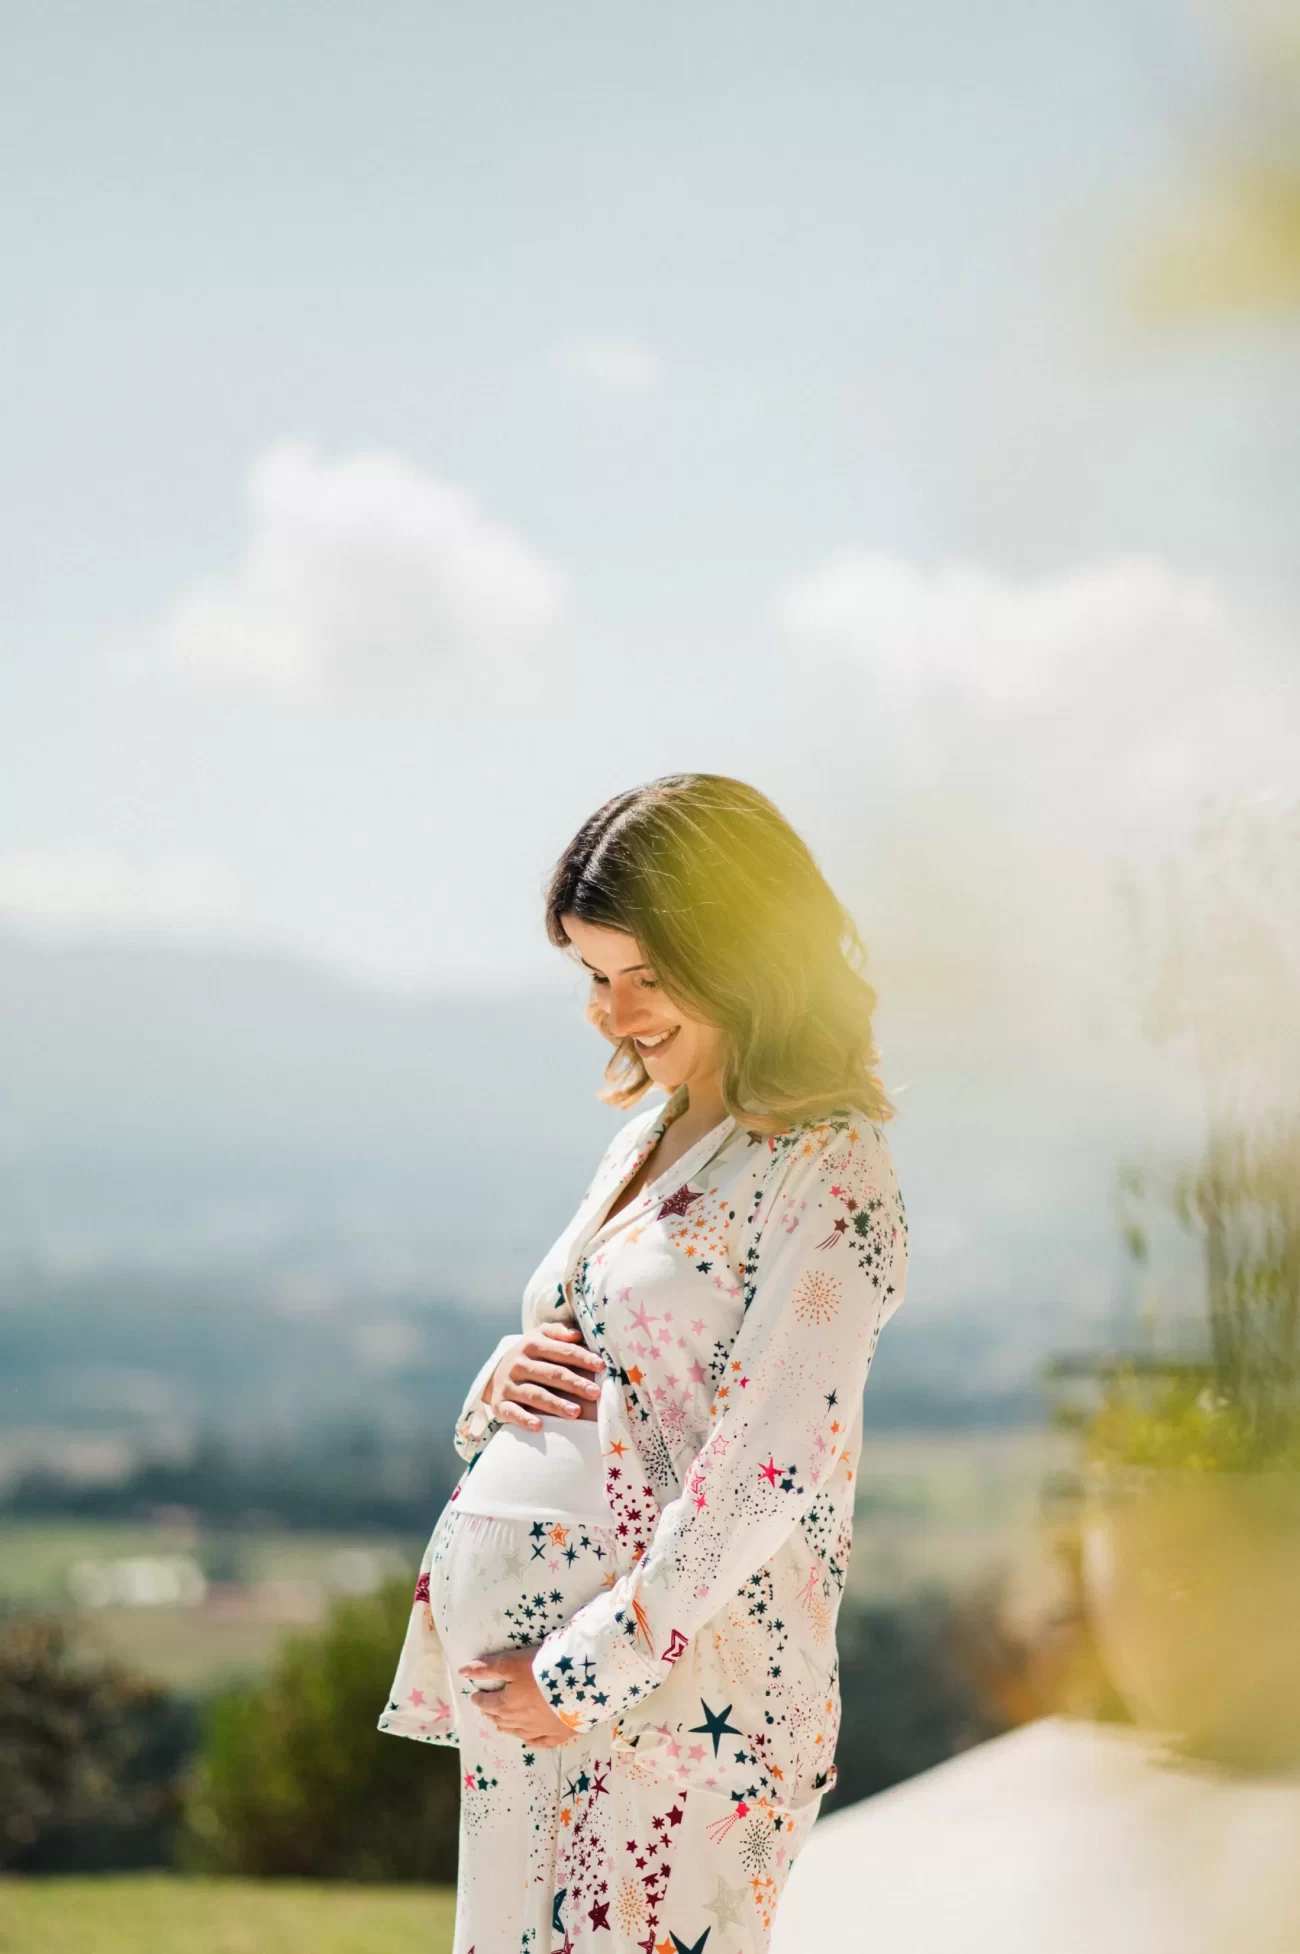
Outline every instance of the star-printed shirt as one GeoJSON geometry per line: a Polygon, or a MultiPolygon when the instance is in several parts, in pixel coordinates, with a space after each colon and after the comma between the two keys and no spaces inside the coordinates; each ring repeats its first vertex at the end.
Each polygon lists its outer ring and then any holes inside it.
{"type": "MultiPolygon", "coordinates": [[[[607,1364],[598,1409],[608,1497],[618,1519],[620,1558],[604,1589],[538,1645],[532,1667],[547,1700],[577,1734],[608,1724],[612,1752],[629,1751],[667,1777],[775,1811],[803,1806],[832,1786],[840,1706],[834,1630],[850,1554],[864,1387],[881,1328],[902,1300],[907,1262],[907,1225],[884,1132],[851,1108],[767,1137],[726,1119],[611,1218],[606,1214],[684,1102],[680,1092],[659,1109],[638,1114],[617,1134],[573,1220],[533,1276],[523,1298],[525,1330],[554,1318],[569,1300],[587,1342],[607,1364]]],[[[495,1428],[479,1397],[510,1338],[503,1340],[472,1384],[454,1438],[468,1471],[495,1428]]]]}

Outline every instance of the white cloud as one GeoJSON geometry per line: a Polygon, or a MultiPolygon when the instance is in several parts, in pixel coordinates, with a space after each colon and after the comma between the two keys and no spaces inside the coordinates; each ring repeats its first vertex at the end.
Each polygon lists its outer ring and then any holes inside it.
{"type": "Polygon", "coordinates": [[[207,937],[238,929],[247,918],[238,879],[226,865],[206,857],[176,854],[145,862],[104,846],[88,844],[44,849],[22,849],[0,852],[0,916],[10,923],[44,932],[121,931],[207,937]]]}
{"type": "Polygon", "coordinates": [[[778,624],[805,671],[817,666],[888,726],[889,747],[914,780],[982,779],[996,800],[1023,801],[1027,788],[1069,828],[1094,826],[1102,812],[1135,815],[1189,802],[1206,793],[1256,785],[1262,768],[1284,780],[1297,722],[1295,693],[1263,631],[1240,618],[1209,579],[1191,576],[1154,557],[1125,557],[1035,579],[1017,580],[982,567],[959,564],[928,569],[880,555],[847,553],[834,557],[791,586],[778,601],[778,624]]]}
{"type": "Polygon", "coordinates": [[[486,516],[467,491],[439,480],[399,454],[373,451],[326,462],[308,445],[284,441],[257,459],[247,481],[251,532],[244,558],[232,574],[196,586],[176,604],[163,630],[167,660],[191,676],[290,696],[341,691],[407,695],[431,690],[448,670],[470,671],[533,650],[558,616],[564,601],[564,578],[534,548],[486,516]]]}
{"type": "Polygon", "coordinates": [[[557,350],[558,359],[571,373],[595,386],[599,390],[610,395],[638,395],[653,389],[663,376],[659,356],[646,343],[631,337],[595,334],[572,336],[561,342],[557,350]]]}
{"type": "Polygon", "coordinates": [[[1221,628],[1221,609],[1208,582],[1179,574],[1157,559],[1129,558],[1020,582],[978,565],[943,565],[931,570],[879,554],[845,553],[832,558],[790,588],[779,605],[781,623],[800,646],[857,663],[901,702],[914,703],[946,693],[994,711],[1021,711],[1052,700],[1115,652],[1148,654],[1175,630],[1181,644],[1221,628]]]}
{"type": "Polygon", "coordinates": [[[847,836],[843,857],[905,974],[894,993],[935,999],[925,1035],[970,1039],[973,1018],[986,1033],[997,1016],[1015,1044],[1039,1034],[1058,1056],[1079,1045],[1093,1007],[1113,1024],[1134,1018],[1115,883],[1121,871],[1145,880],[1187,847],[1203,803],[1277,790],[1292,799],[1300,728],[1300,687],[1282,638],[1214,582],[1149,557],[1126,557],[1023,580],[964,563],[929,568],[866,552],[831,557],[781,594],[776,612],[791,675],[781,720],[790,749],[817,753],[817,774],[847,836]]]}

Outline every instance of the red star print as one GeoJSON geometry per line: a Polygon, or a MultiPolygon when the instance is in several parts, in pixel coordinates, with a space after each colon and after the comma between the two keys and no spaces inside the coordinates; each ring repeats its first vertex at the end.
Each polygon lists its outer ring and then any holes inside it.
{"type": "Polygon", "coordinates": [[[593,1905],[589,1912],[589,1916],[593,1929],[602,1928],[609,1930],[608,1915],[609,1902],[598,1902],[593,1905]]]}
{"type": "Polygon", "coordinates": [[[775,1485],[782,1469],[776,1466],[770,1455],[769,1461],[759,1469],[760,1475],[767,1479],[770,1485],[775,1485]]]}
{"type": "Polygon", "coordinates": [[[688,1184],[684,1184],[676,1192],[663,1202],[658,1212],[658,1218],[662,1220],[671,1217],[684,1217],[691,1204],[704,1197],[701,1193],[691,1190],[688,1184]]]}

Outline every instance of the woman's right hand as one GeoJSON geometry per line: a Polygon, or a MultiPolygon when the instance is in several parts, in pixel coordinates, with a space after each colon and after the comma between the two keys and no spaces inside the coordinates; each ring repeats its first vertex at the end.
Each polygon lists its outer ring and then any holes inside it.
{"type": "Polygon", "coordinates": [[[594,1419],[600,1386],[598,1374],[605,1374],[605,1359],[585,1346],[578,1328],[562,1323],[529,1332],[498,1363],[483,1399],[499,1423],[512,1423],[534,1431],[541,1429],[541,1415],[594,1419]]]}

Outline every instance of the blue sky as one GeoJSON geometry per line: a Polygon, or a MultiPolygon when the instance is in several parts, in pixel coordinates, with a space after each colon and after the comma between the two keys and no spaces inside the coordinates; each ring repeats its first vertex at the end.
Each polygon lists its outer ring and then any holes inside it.
{"type": "Polygon", "coordinates": [[[9,6],[0,73],[2,639],[0,643],[0,913],[19,923],[229,935],[290,947],[381,979],[508,983],[543,972],[535,893],[548,862],[589,807],[631,780],[686,765],[740,772],[775,793],[900,960],[964,918],[959,897],[1012,860],[1017,897],[975,931],[1068,964],[1077,941],[1043,893],[1175,820],[1205,786],[1285,784],[1295,728],[1297,334],[1293,320],[1240,318],[1155,330],[1135,319],[1130,287],[1144,250],[1196,186],[1198,132],[1219,81],[1208,10],[1157,0],[1023,7],[981,0],[848,6],[9,6]]]}

